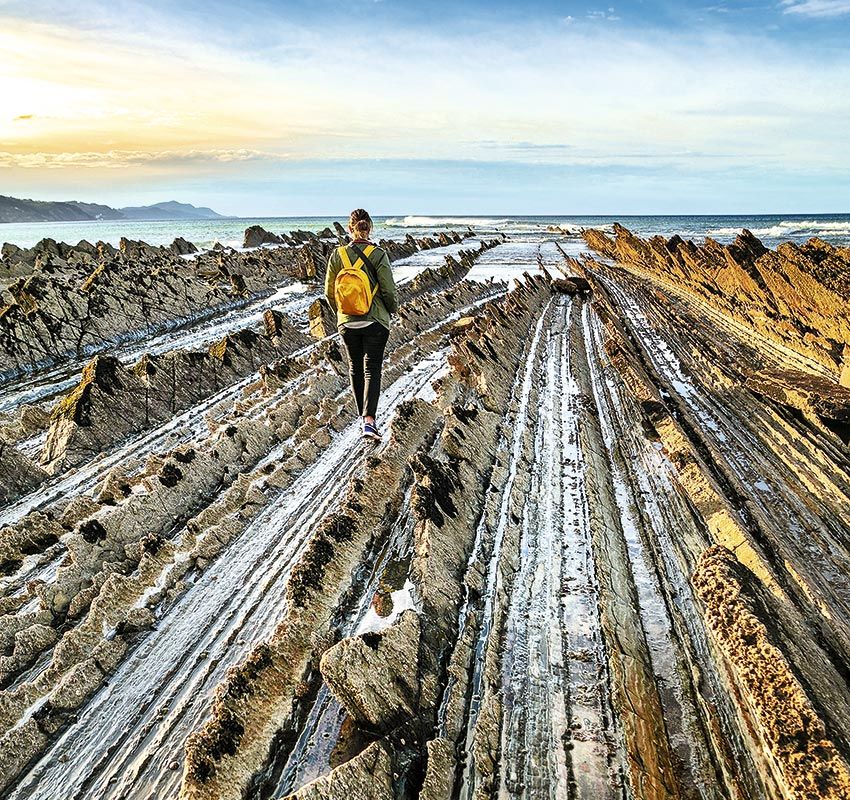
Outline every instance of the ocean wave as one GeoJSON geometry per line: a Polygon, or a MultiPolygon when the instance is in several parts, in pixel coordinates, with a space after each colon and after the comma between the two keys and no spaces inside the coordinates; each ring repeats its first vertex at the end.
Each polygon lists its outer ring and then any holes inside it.
{"type": "MultiPolygon", "coordinates": [[[[850,221],[789,220],[780,222],[773,226],[761,228],[750,228],[751,232],[757,236],[774,238],[793,237],[819,237],[850,236],[850,221]]],[[[741,233],[741,228],[724,227],[710,230],[706,234],[713,236],[733,236],[741,233]]]]}
{"type": "Polygon", "coordinates": [[[537,223],[513,223],[509,222],[504,225],[494,226],[508,231],[521,232],[536,232],[545,231],[547,226],[545,224],[537,223]]]}
{"type": "Polygon", "coordinates": [[[456,227],[491,227],[495,228],[502,227],[511,223],[510,219],[483,218],[477,217],[442,217],[416,216],[410,215],[401,219],[395,218],[387,219],[383,224],[389,227],[420,228],[443,227],[447,228],[456,227]]]}

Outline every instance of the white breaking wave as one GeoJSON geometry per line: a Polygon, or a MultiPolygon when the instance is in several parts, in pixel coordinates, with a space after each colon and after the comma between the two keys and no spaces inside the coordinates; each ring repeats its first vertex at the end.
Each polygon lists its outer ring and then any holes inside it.
{"type": "Polygon", "coordinates": [[[469,226],[486,227],[501,227],[510,224],[511,220],[503,219],[472,217],[441,217],[415,216],[409,215],[402,219],[392,218],[385,221],[383,225],[394,227],[410,228],[451,227],[469,226]]]}
{"type": "MultiPolygon", "coordinates": [[[[751,228],[752,233],[758,236],[780,238],[793,236],[820,237],[850,236],[850,221],[791,220],[793,221],[782,221],[775,225],[763,228],[751,228]]],[[[707,235],[720,236],[732,236],[741,233],[741,228],[726,227],[709,230],[707,235]]]]}

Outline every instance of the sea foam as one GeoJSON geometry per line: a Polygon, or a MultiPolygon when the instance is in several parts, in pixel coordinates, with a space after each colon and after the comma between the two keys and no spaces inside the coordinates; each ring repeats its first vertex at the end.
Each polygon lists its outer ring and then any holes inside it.
{"type": "MultiPolygon", "coordinates": [[[[850,221],[786,220],[772,226],[760,228],[752,228],[751,231],[755,236],[775,238],[807,236],[824,238],[850,235],[850,221]]],[[[741,228],[724,227],[706,231],[709,236],[732,236],[741,232],[741,228]]]]}
{"type": "Polygon", "coordinates": [[[501,227],[510,224],[511,220],[507,219],[472,217],[438,217],[409,215],[401,219],[395,218],[387,219],[383,224],[390,227],[413,228],[443,227],[447,228],[471,226],[484,227],[501,227]]]}

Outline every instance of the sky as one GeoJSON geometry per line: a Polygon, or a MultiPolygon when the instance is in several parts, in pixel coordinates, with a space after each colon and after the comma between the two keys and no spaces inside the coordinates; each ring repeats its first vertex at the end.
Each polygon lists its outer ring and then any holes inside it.
{"type": "Polygon", "coordinates": [[[0,0],[0,195],[132,205],[176,199],[239,216],[339,214],[361,205],[378,214],[850,213],[850,0],[767,0],[761,2],[642,0],[596,2],[408,2],[404,0],[276,0],[139,2],[135,0],[0,0]]]}

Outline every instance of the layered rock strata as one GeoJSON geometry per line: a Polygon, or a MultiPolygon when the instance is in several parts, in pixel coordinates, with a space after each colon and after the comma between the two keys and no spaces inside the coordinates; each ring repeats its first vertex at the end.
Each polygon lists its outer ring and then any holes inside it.
{"type": "MultiPolygon", "coordinates": [[[[119,249],[100,243],[96,246],[83,242],[74,247],[46,240],[28,251],[6,246],[2,262],[10,278],[0,289],[0,380],[72,357],[82,357],[123,341],[157,333],[241,304],[291,280],[323,280],[326,259],[337,242],[336,237],[297,231],[281,239],[285,244],[243,252],[220,247],[185,258],[192,246],[179,238],[171,247],[156,247],[122,238],[119,249]]],[[[426,249],[463,240],[458,234],[441,234],[441,238],[382,242],[392,260],[426,249]]]]}
{"type": "Polygon", "coordinates": [[[303,270],[294,251],[282,249],[255,254],[210,253],[188,261],[171,254],[130,250],[104,256],[92,263],[70,264],[50,255],[29,277],[19,279],[7,287],[0,300],[0,376],[7,377],[71,357],[77,358],[125,340],[152,334],[244,303],[250,295],[269,291],[272,287],[302,276],[303,270]]]}
{"type": "MultiPolygon", "coordinates": [[[[426,769],[416,786],[420,799],[461,795],[487,798],[503,788],[516,793],[572,781],[589,797],[616,796],[616,781],[606,777],[613,763],[634,797],[710,796],[718,774],[727,790],[747,797],[838,797],[845,791],[849,699],[843,675],[844,611],[837,586],[821,591],[799,569],[815,554],[793,553],[780,527],[744,501],[718,422],[687,406],[696,395],[678,366],[672,380],[659,368],[648,329],[634,325],[634,311],[598,286],[596,305],[603,328],[582,305],[574,306],[560,340],[553,337],[562,311],[540,320],[574,384],[532,379],[524,400],[526,426],[539,429],[534,439],[519,435],[511,451],[516,460],[502,479],[503,505],[485,513],[479,557],[496,558],[497,592],[482,606],[468,601],[457,625],[461,573],[436,571],[434,580],[422,579],[417,564],[439,565],[441,550],[471,534],[475,519],[462,519],[458,509],[481,507],[472,480],[460,481],[454,468],[420,457],[413,463],[415,482],[410,507],[441,527],[437,549],[415,545],[410,574],[418,608],[433,624],[434,638],[415,658],[401,644],[402,619],[378,634],[362,633],[329,649],[322,661],[322,673],[352,719],[374,734],[398,776],[412,756],[388,733],[415,694],[405,690],[413,663],[420,672],[420,715],[434,686],[443,697],[436,723],[443,736],[428,741],[430,724],[407,727],[406,740],[426,769]],[[553,436],[577,446],[579,469],[565,501],[585,508],[585,547],[596,574],[588,589],[597,598],[605,661],[573,649],[551,650],[558,639],[547,622],[560,607],[547,575],[560,572],[536,556],[556,544],[542,539],[552,509],[535,500],[562,460],[546,461],[553,436]],[[536,739],[557,721],[559,679],[544,680],[526,659],[537,655],[524,649],[545,631],[549,649],[539,669],[578,675],[585,659],[607,673],[608,694],[601,693],[601,712],[585,711],[616,722],[609,734],[573,727],[566,757],[559,756],[559,739],[536,739]],[[735,623],[745,612],[726,608],[727,582],[742,581],[762,614],[779,661],[735,623]],[[662,447],[670,473],[661,479],[635,470],[632,453],[648,453],[645,437],[662,447]],[[670,650],[656,638],[658,621],[647,614],[655,602],[665,603],[681,667],[666,663],[670,650]],[[659,495],[665,480],[675,482],[682,497],[675,516],[665,521],[645,498],[659,495]],[[652,598],[639,549],[646,546],[665,576],[652,598]],[[632,396],[613,386],[600,368],[609,356],[632,396]],[[718,551],[728,555],[727,577],[720,581],[707,565],[718,551]],[[446,683],[433,666],[453,639],[446,683]],[[806,732],[787,740],[778,735],[782,722],[806,732]],[[773,698],[795,696],[800,696],[782,711],[773,698]],[[562,415],[550,405],[567,392],[562,415]],[[720,447],[696,432],[717,432],[720,447]],[[643,421],[637,430],[625,426],[632,414],[643,421]],[[755,679],[748,668],[768,658],[755,679]],[[683,752],[680,725],[691,731],[683,752]],[[548,428],[552,414],[565,428],[548,428]],[[404,653],[394,667],[390,652],[404,653]]],[[[374,745],[295,793],[300,800],[335,796],[361,786],[375,759],[374,745]]],[[[830,495],[831,521],[846,501],[846,490],[829,462],[844,463],[823,427],[819,436],[824,453],[817,480],[830,495]]],[[[671,319],[669,306],[653,322],[675,342],[679,327],[711,354],[713,335],[679,309],[671,319]]],[[[730,361],[739,361],[738,380],[754,358],[749,339],[707,364],[703,380],[715,385],[730,361]]],[[[471,563],[466,578],[470,598],[488,597],[489,577],[471,563]]],[[[592,605],[575,609],[562,636],[574,643],[592,605]]],[[[529,377],[537,372],[542,346],[532,339],[526,355],[529,377]]],[[[593,695],[590,683],[569,688],[581,708],[593,695]]],[[[743,384],[740,409],[758,409],[760,401],[743,384]]],[[[756,452],[785,445],[767,438],[749,446],[756,452]]],[[[465,552],[448,550],[444,564],[463,563],[465,552]]],[[[556,288],[575,295],[583,277],[556,288]]],[[[364,796],[383,797],[380,781],[364,796]]],[[[391,789],[399,797],[405,784],[396,782],[391,789]]],[[[684,351],[699,352],[693,340],[684,351]]]]}
{"type": "MultiPolygon", "coordinates": [[[[829,704],[816,709],[812,700],[814,686],[810,685],[807,665],[794,659],[811,657],[803,648],[806,634],[795,625],[793,617],[727,549],[715,545],[702,554],[692,578],[697,594],[705,605],[707,622],[728,665],[756,728],[754,733],[762,750],[767,769],[775,773],[779,792],[788,797],[844,798],[850,795],[850,765],[831,737],[847,733],[847,719],[835,724],[829,717],[837,713],[846,715],[848,707],[845,682],[836,674],[828,695],[822,683],[816,696],[819,701],[829,698],[829,704]]],[[[846,739],[841,750],[847,752],[846,739]]]]}
{"type": "MultiPolygon", "coordinates": [[[[484,419],[489,420],[485,429],[495,438],[498,415],[487,411],[487,403],[497,406],[511,386],[518,353],[515,344],[549,294],[545,281],[532,279],[503,303],[486,305],[478,322],[452,343],[454,376],[442,380],[438,405],[415,404],[400,408],[393,424],[391,442],[379,457],[367,463],[364,474],[353,485],[340,510],[325,519],[291,573],[286,613],[270,640],[257,648],[251,658],[267,654],[262,668],[248,675],[239,667],[219,689],[211,720],[189,740],[182,796],[220,797],[237,795],[266,760],[278,729],[285,726],[301,693],[300,687],[321,657],[332,684],[351,703],[354,714],[379,730],[407,724],[410,745],[402,734],[380,742],[393,764],[393,792],[412,779],[413,763],[402,752],[423,743],[420,729],[435,718],[441,664],[434,646],[451,627],[456,613],[443,594],[441,575],[446,571],[457,575],[472,542],[455,542],[442,526],[459,513],[450,499],[451,486],[466,479],[476,484],[480,461],[489,461],[486,434],[478,430],[484,419]],[[410,503],[421,522],[415,526],[417,565],[410,572],[424,603],[429,626],[421,632],[409,613],[402,614],[395,626],[379,635],[362,637],[324,653],[334,637],[326,622],[345,600],[350,576],[368,550],[379,544],[372,537],[388,535],[386,514],[397,515],[404,492],[405,466],[417,452],[414,470],[431,468],[429,479],[416,481],[410,503]],[[373,647],[376,659],[389,652],[420,655],[413,672],[410,659],[382,661],[390,672],[358,671],[373,647]],[[352,664],[351,670],[338,669],[340,661],[352,664]],[[440,431],[436,445],[432,443],[433,431],[440,431]]],[[[316,785],[301,790],[299,797],[325,797],[332,787],[355,786],[377,751],[372,747],[316,785]]],[[[459,584],[453,591],[456,599],[460,596],[459,584]]]]}
{"type": "Polygon", "coordinates": [[[665,330],[667,344],[680,336],[688,342],[676,353],[697,352],[689,341],[699,335],[703,360],[686,362],[721,394],[698,401],[680,362],[669,348],[662,358],[649,331],[647,318],[626,300],[621,288],[610,281],[611,268],[595,262],[590,268],[605,281],[597,284],[596,301],[607,330],[606,351],[642,407],[645,427],[659,441],[678,474],[679,483],[702,518],[709,538],[675,539],[682,563],[697,566],[692,578],[709,637],[707,646],[715,651],[717,695],[737,716],[738,733],[755,759],[746,777],[759,779],[751,794],[787,797],[836,797],[845,792],[849,701],[846,685],[847,632],[846,595],[837,576],[849,568],[847,553],[834,541],[842,526],[832,524],[848,505],[847,482],[839,477],[840,465],[848,459],[828,443],[832,431],[805,432],[807,425],[762,405],[763,390],[745,379],[753,367],[783,370],[775,351],[755,351],[751,339],[731,340],[721,326],[712,339],[710,325],[698,321],[699,307],[691,307],[676,294],[656,293],[641,306],[652,314],[654,330],[665,330]],[[737,408],[736,440],[748,442],[744,460],[720,427],[733,419],[724,415],[723,406],[737,408]],[[802,490],[808,506],[805,516],[811,540],[803,543],[791,533],[802,517],[794,494],[802,490]],[[771,478],[742,482],[742,476],[760,465],[775,471],[771,478]],[[808,476],[800,487],[794,465],[786,476],[785,468],[796,463],[805,466],[808,476]],[[778,734],[778,730],[795,726],[807,729],[806,735],[778,734]],[[820,440],[820,454],[812,461],[812,448],[805,440],[820,440]],[[770,502],[771,493],[784,491],[783,502],[770,502]],[[812,565],[820,563],[820,577],[811,572],[812,565]],[[780,719],[786,701],[788,718],[780,719]],[[783,697],[779,707],[772,698],[783,697]]]}
{"type": "MultiPolygon", "coordinates": [[[[11,616],[0,618],[0,628],[15,639],[2,676],[5,683],[15,677],[20,681],[0,698],[0,719],[6,732],[3,773],[12,777],[39,751],[127,654],[136,635],[152,626],[155,610],[176,601],[187,575],[205,569],[283,487],[288,486],[349,421],[336,398],[346,387],[337,346],[331,340],[267,369],[223,418],[211,419],[212,435],[162,456],[150,456],[143,468],[118,469],[105,476],[93,498],[81,497],[54,511],[60,520],[50,522],[52,540],[41,537],[43,545],[61,540],[60,561],[67,554],[54,579],[18,584],[11,616]],[[47,668],[28,678],[21,672],[52,649],[47,668]],[[38,597],[37,615],[32,618],[13,613],[34,601],[38,597]],[[14,721],[41,697],[41,714],[14,721]],[[26,637],[41,630],[39,624],[55,632],[34,641],[26,637]],[[57,644],[55,630],[62,625],[71,626],[57,644]]],[[[425,351],[438,345],[442,336],[440,320],[453,316],[457,303],[469,308],[500,291],[499,287],[461,283],[452,300],[423,297],[409,306],[407,320],[397,326],[389,347],[386,381],[397,380],[425,351]]],[[[2,535],[9,566],[24,563],[38,517],[34,513],[2,535]]]]}
{"type": "Polygon", "coordinates": [[[437,268],[427,268],[418,274],[410,281],[401,287],[399,295],[400,302],[404,303],[431,290],[435,286],[442,288],[447,288],[465,277],[476,261],[483,253],[499,245],[500,239],[483,240],[477,249],[460,250],[457,259],[453,256],[446,256],[444,266],[437,268]]]}
{"type": "MultiPolygon", "coordinates": [[[[388,442],[361,443],[348,392],[345,357],[325,313],[326,336],[233,377],[221,391],[51,478],[0,515],[0,708],[0,790],[14,800],[51,800],[57,796],[163,797],[419,798],[565,797],[712,800],[793,800],[846,797],[850,744],[850,547],[850,478],[845,391],[831,367],[745,322],[666,275],[604,258],[572,260],[563,252],[562,277],[551,281],[544,269],[506,294],[504,285],[461,281],[473,259],[461,253],[400,287],[405,306],[390,335],[379,416],[388,442]]],[[[0,435],[24,454],[34,451],[45,423],[44,407],[19,407],[3,417],[0,435]]],[[[532,236],[486,258],[502,275],[515,263],[544,268],[558,250],[532,236]]],[[[338,226],[321,234],[320,250],[346,238],[338,226]]],[[[309,233],[263,249],[300,249],[309,233]]],[[[286,306],[290,313],[307,312],[309,294],[286,306]]],[[[321,262],[304,257],[298,269],[319,273],[321,262]]],[[[286,332],[285,319],[270,315],[271,331],[286,332]]],[[[837,272],[827,270],[821,281],[838,287],[837,272]]]]}
{"type": "Polygon", "coordinates": [[[702,247],[676,236],[668,240],[658,236],[644,241],[621,226],[615,225],[615,239],[593,228],[584,232],[585,241],[596,251],[639,273],[644,274],[725,315],[730,319],[799,354],[807,361],[850,386],[850,310],[850,248],[837,248],[815,237],[802,246],[788,242],[770,251],[749,231],[743,231],[733,244],[724,246],[709,238],[702,247]]]}
{"type": "Polygon", "coordinates": [[[112,447],[116,442],[166,420],[239,380],[256,372],[258,368],[306,345],[310,340],[278,312],[267,311],[263,332],[246,329],[226,336],[203,351],[171,351],[161,356],[146,356],[135,365],[125,367],[117,358],[99,355],[84,368],[80,383],[56,405],[41,458],[42,464],[51,472],[78,464],[112,447]]]}

